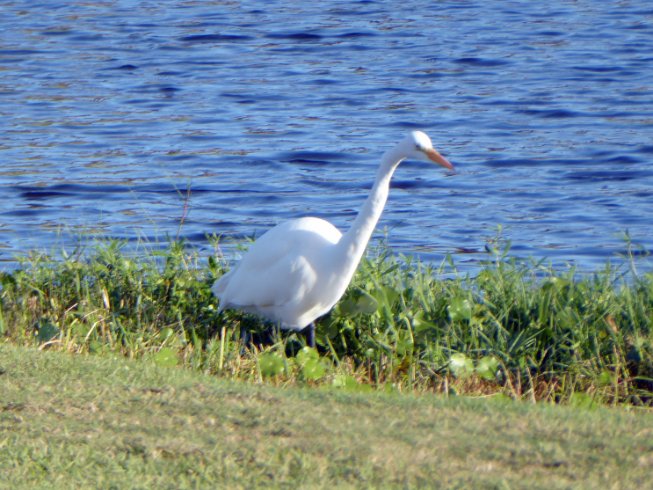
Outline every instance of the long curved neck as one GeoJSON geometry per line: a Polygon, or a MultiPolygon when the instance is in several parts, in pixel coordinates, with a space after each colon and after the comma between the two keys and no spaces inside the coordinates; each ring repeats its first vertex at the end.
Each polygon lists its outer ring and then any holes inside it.
{"type": "Polygon", "coordinates": [[[385,153],[382,158],[375,181],[370,193],[349,230],[343,235],[339,244],[345,253],[347,262],[355,269],[364,253],[370,238],[383,211],[389,192],[390,180],[396,168],[405,157],[395,148],[385,153]]]}

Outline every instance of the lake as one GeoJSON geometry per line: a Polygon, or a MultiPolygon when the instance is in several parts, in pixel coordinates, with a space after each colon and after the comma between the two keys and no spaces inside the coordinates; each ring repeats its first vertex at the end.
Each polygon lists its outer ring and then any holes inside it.
{"type": "Polygon", "coordinates": [[[16,258],[33,250],[59,250],[104,237],[123,239],[136,251],[139,243],[157,244],[179,236],[205,254],[214,253],[206,234],[222,236],[227,257],[235,255],[234,244],[261,233],[282,220],[305,215],[318,215],[345,229],[368,194],[381,154],[414,128],[428,132],[437,148],[456,165],[456,175],[423,163],[405,162],[396,172],[390,197],[376,233],[398,253],[415,254],[436,264],[450,254],[461,270],[475,270],[502,226],[502,237],[512,242],[512,253],[593,271],[626,250],[626,230],[642,255],[653,249],[653,4],[649,1],[554,0],[549,2],[438,1],[389,1],[255,2],[7,1],[0,8],[0,200],[0,267],[15,268],[16,258]]]}

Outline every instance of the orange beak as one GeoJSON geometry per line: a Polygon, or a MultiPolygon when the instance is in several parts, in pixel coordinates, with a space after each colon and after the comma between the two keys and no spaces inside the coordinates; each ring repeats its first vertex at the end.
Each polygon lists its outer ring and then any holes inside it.
{"type": "Polygon", "coordinates": [[[424,151],[428,158],[432,161],[448,169],[453,171],[454,169],[453,165],[435,149],[431,148],[424,151]]]}

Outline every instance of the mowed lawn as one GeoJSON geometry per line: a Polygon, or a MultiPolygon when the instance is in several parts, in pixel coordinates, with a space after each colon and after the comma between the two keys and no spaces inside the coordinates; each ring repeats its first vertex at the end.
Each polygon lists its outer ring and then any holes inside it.
{"type": "Polygon", "coordinates": [[[86,356],[17,347],[7,344],[0,345],[0,488],[530,488],[653,488],[653,413],[640,408],[582,408],[515,402],[505,399],[348,392],[337,389],[261,386],[226,380],[179,368],[164,368],[149,362],[102,356],[86,356]]]}

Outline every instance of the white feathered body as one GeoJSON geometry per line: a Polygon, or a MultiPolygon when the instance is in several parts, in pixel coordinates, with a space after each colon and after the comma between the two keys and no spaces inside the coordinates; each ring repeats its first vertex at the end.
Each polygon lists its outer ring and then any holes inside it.
{"type": "Polygon", "coordinates": [[[341,232],[327,221],[313,217],[305,217],[281,223],[268,231],[255,241],[239,263],[230,271],[218,279],[211,290],[220,300],[220,309],[233,308],[262,316],[286,329],[300,330],[330,310],[344,293],[355,269],[347,277],[343,277],[343,264],[342,250],[337,247],[342,237],[341,232]]]}

